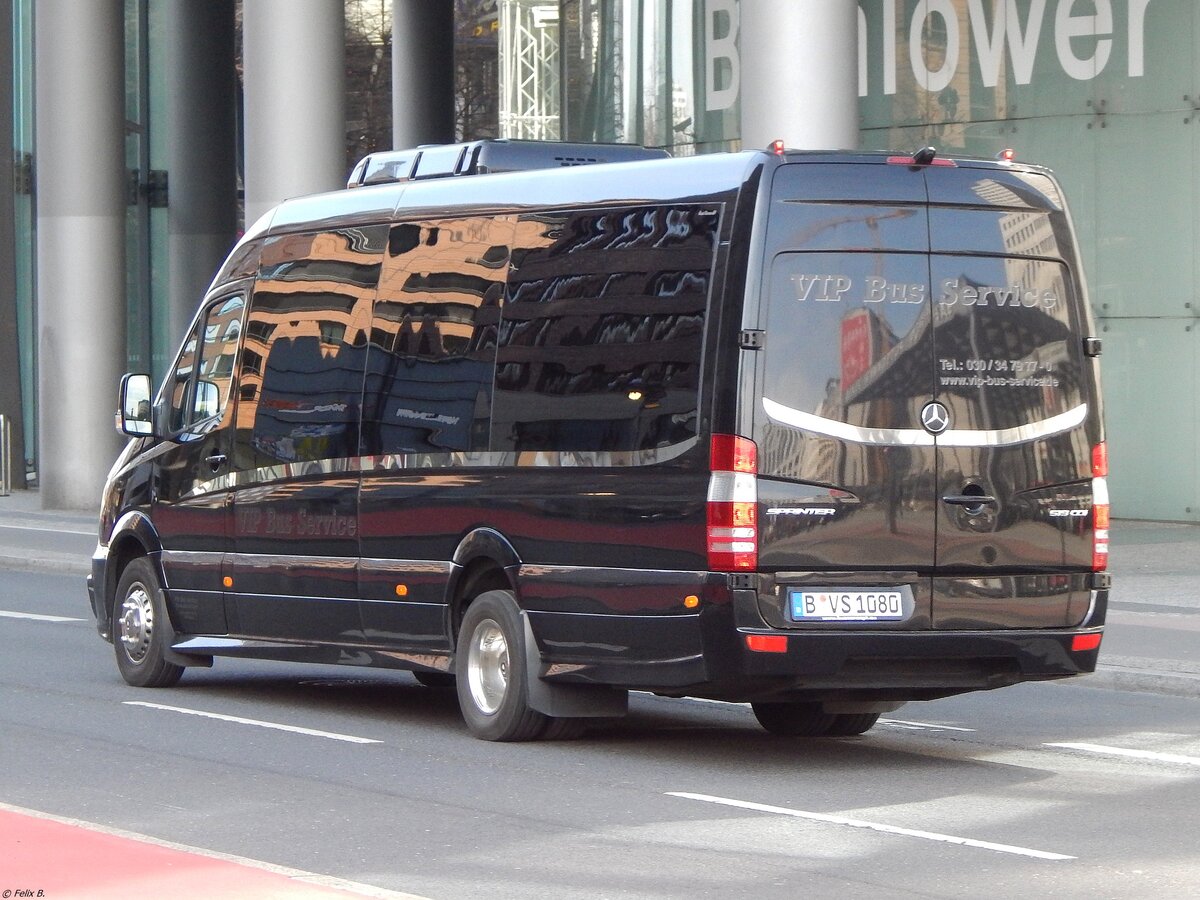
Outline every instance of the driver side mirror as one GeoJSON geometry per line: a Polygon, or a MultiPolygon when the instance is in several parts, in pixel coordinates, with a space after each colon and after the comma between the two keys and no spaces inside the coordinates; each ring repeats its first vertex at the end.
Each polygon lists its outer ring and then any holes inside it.
{"type": "Polygon", "coordinates": [[[125,434],[135,436],[146,436],[154,434],[152,392],[152,384],[149,374],[126,374],[121,378],[119,397],[118,430],[125,434]]]}

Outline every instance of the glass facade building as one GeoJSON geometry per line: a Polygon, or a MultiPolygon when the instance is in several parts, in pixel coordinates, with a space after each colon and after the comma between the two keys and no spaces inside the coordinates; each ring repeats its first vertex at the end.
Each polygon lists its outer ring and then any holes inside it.
{"type": "MultiPolygon", "coordinates": [[[[1192,0],[858,0],[857,58],[843,61],[857,78],[860,147],[909,150],[932,144],[944,153],[990,157],[1011,146],[1019,158],[1053,167],[1068,192],[1089,278],[1092,304],[1103,345],[1114,514],[1132,518],[1200,522],[1200,305],[1196,248],[1200,226],[1200,7],[1192,0]]],[[[742,148],[744,99],[777,91],[772,79],[747,75],[756,48],[745,40],[743,7],[775,0],[454,0],[452,54],[443,67],[453,81],[453,139],[496,137],[638,143],[686,155],[742,148]]],[[[125,161],[129,174],[125,236],[127,369],[163,374],[179,337],[170,309],[200,298],[171,298],[171,219],[169,31],[179,23],[160,0],[125,0],[125,161]]],[[[10,0],[14,256],[0,302],[14,305],[19,359],[0,364],[0,378],[19,380],[25,455],[37,476],[39,377],[34,130],[34,0],[10,0]]],[[[419,31],[392,34],[392,0],[346,0],[346,158],[386,147],[392,111],[378,94],[392,57],[424,42],[419,31]]],[[[811,56],[798,32],[795,53],[766,62],[782,73],[811,56]]],[[[243,185],[247,166],[239,143],[237,183],[243,185]]],[[[241,23],[241,2],[227,1],[241,23]]],[[[772,99],[789,114],[787,96],[772,99]]]]}
{"type": "Polygon", "coordinates": [[[1200,452],[1197,448],[1200,374],[1200,303],[1197,296],[1200,182],[1200,6],[1192,0],[950,0],[864,0],[860,4],[860,105],[863,147],[881,149],[934,145],[946,152],[989,157],[1009,146],[1022,158],[1053,168],[1067,191],[1081,244],[1093,309],[1104,344],[1103,368],[1114,516],[1155,520],[1200,522],[1200,452]]]}

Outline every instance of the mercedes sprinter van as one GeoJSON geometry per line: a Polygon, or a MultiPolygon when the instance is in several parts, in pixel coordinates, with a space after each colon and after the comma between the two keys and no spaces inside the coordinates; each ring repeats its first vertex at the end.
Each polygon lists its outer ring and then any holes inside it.
{"type": "Polygon", "coordinates": [[[467,727],[482,739],[520,740],[571,735],[588,719],[622,714],[630,690],[749,703],[767,731],[798,735],[857,735],[902,703],[1093,671],[1108,600],[1108,497],[1096,335],[1066,203],[1049,171],[1016,162],[865,153],[749,152],[671,159],[654,150],[494,141],[374,156],[356,167],[350,190],[286,201],[248,230],[216,276],[174,363],[153,396],[149,376],[125,376],[118,420],[131,439],[107,480],[89,590],[96,621],[128,683],[161,687],[221,656],[407,668],[424,684],[455,686],[467,727]]]}

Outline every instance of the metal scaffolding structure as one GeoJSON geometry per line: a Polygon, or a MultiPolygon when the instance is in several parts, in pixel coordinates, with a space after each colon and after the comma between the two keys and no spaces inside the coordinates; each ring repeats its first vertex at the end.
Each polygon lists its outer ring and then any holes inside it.
{"type": "Polygon", "coordinates": [[[561,74],[559,6],[544,0],[500,0],[500,98],[499,115],[501,136],[516,139],[561,140],[561,74]]]}

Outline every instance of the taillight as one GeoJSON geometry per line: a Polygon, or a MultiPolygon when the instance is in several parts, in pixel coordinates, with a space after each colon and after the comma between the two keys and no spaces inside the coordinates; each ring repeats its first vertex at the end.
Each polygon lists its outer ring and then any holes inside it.
{"type": "Polygon", "coordinates": [[[735,435],[712,435],[710,454],[710,479],[707,500],[707,551],[709,568],[714,571],[737,571],[752,570],[757,567],[757,447],[751,440],[735,435]]]}
{"type": "Polygon", "coordinates": [[[1093,448],[1092,456],[1093,532],[1093,571],[1104,571],[1108,567],[1109,541],[1110,504],[1107,486],[1108,460],[1106,444],[1102,442],[1093,448]]]}
{"type": "Polygon", "coordinates": [[[1071,652],[1084,652],[1098,649],[1102,641],[1102,633],[1094,633],[1078,634],[1072,638],[1071,652]]]}

